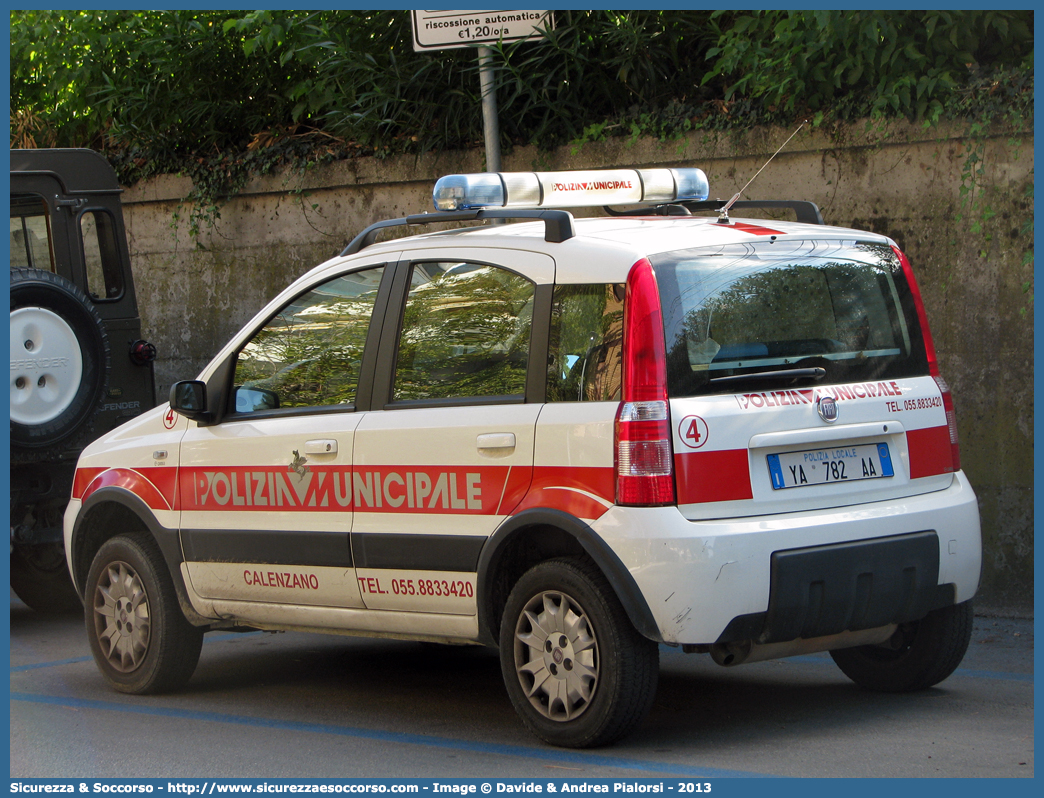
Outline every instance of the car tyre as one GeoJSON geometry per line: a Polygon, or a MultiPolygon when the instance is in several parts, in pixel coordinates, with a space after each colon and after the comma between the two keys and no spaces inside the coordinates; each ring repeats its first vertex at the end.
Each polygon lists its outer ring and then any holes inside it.
{"type": "Polygon", "coordinates": [[[939,683],[951,675],[963,659],[970,641],[973,622],[973,610],[971,600],[933,611],[919,621],[900,624],[892,638],[883,645],[862,646],[831,651],[831,656],[844,674],[861,687],[880,692],[907,692],[925,689],[939,683]]]}
{"type": "Polygon", "coordinates": [[[522,575],[507,598],[499,639],[502,670],[509,698],[527,728],[547,743],[576,749],[610,744],[634,730],[652,707],[658,678],[658,644],[639,635],[602,572],[587,558],[560,558],[538,564],[522,575]]]}
{"type": "Polygon", "coordinates": [[[15,593],[22,602],[35,611],[48,614],[82,612],[82,603],[72,584],[64,552],[64,546],[60,542],[33,546],[13,545],[10,561],[10,584],[15,593]]]}
{"type": "Polygon", "coordinates": [[[198,664],[204,631],[191,625],[181,611],[173,582],[158,547],[150,538],[134,535],[120,535],[104,543],[95,557],[87,577],[84,604],[89,643],[97,665],[111,686],[121,692],[137,694],[161,693],[178,689],[188,681],[198,664]]]}
{"type": "Polygon", "coordinates": [[[104,323],[90,299],[75,284],[56,274],[36,269],[12,269],[10,285],[10,350],[11,360],[10,435],[13,460],[23,462],[58,460],[64,450],[82,448],[87,442],[93,420],[104,399],[110,364],[110,349],[104,323]]]}

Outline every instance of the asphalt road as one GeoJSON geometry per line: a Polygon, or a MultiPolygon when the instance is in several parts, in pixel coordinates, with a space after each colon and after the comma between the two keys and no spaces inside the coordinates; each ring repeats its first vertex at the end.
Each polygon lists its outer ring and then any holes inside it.
{"type": "Polygon", "coordinates": [[[704,655],[687,655],[662,646],[660,684],[654,709],[636,734],[613,747],[586,753],[548,747],[525,732],[506,698],[494,650],[294,633],[212,633],[206,637],[200,663],[186,690],[168,696],[136,697],[111,692],[94,667],[80,617],[47,618],[31,611],[11,596],[10,763],[11,777],[284,778],[332,777],[595,778],[774,776],[823,777],[1033,777],[1033,621],[977,617],[972,645],[960,669],[939,687],[914,695],[879,695],[855,688],[823,654],[722,669],[704,655]]]}

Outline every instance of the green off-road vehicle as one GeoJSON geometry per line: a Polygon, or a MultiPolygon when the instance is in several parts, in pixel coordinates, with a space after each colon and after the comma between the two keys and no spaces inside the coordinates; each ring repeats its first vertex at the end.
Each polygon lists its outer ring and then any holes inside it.
{"type": "Polygon", "coordinates": [[[153,366],[156,348],[142,339],[120,199],[121,190],[112,167],[97,153],[83,149],[11,150],[10,199],[10,361],[11,585],[21,600],[38,611],[58,611],[81,606],[66,565],[62,536],[62,517],[70,496],[77,457],[88,442],[155,405],[153,366]]]}

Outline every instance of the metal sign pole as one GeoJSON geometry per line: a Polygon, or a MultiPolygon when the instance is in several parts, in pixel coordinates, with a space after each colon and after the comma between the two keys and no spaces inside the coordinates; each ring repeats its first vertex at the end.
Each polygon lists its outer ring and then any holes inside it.
{"type": "Polygon", "coordinates": [[[486,156],[486,172],[495,173],[501,171],[500,138],[495,87],[493,51],[487,44],[522,41],[543,35],[543,28],[554,30],[554,18],[551,10],[508,10],[492,11],[470,10],[411,10],[413,45],[416,52],[476,46],[478,50],[479,71],[486,156]]]}
{"type": "Polygon", "coordinates": [[[501,171],[499,126],[493,69],[493,51],[488,47],[479,45],[478,50],[479,71],[486,156],[486,171],[494,173],[501,171]]]}

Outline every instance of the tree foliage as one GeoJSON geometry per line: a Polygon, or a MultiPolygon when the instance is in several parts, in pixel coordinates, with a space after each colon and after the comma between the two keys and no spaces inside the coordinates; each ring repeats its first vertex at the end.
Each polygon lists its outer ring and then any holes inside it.
{"type": "MultiPolygon", "coordinates": [[[[106,151],[125,181],[163,170],[221,173],[212,190],[233,190],[242,172],[263,171],[275,159],[301,160],[472,146],[483,141],[476,54],[474,49],[413,53],[407,11],[128,11],[28,11],[11,11],[11,146],[89,146],[106,151]]],[[[1019,85],[1031,110],[1032,84],[1032,11],[812,11],[730,12],[725,11],[556,11],[556,25],[539,41],[495,47],[500,128],[504,142],[548,147],[616,132],[665,136],[698,127],[719,128],[788,121],[812,111],[819,120],[878,114],[935,119],[951,107],[967,109],[970,86],[1019,85]]]]}
{"type": "Polygon", "coordinates": [[[771,109],[780,108],[787,112],[822,111],[843,100],[869,113],[937,119],[943,114],[943,103],[981,67],[1012,66],[1032,57],[1032,15],[1022,11],[923,11],[805,11],[732,13],[715,11],[713,18],[718,41],[707,54],[716,59],[713,71],[704,76],[704,83],[715,81],[724,89],[726,100],[736,96],[760,97],[771,109]]]}

